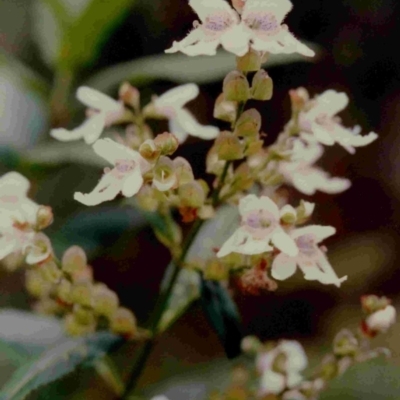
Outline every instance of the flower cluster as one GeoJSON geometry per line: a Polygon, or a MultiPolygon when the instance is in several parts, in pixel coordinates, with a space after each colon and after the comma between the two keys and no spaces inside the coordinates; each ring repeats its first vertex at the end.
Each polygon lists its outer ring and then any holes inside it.
{"type": "Polygon", "coordinates": [[[287,25],[282,24],[285,17],[293,7],[289,0],[254,0],[238,1],[234,4],[236,11],[224,0],[190,0],[189,4],[200,18],[201,23],[194,21],[194,28],[187,37],[179,42],[174,42],[171,48],[166,50],[167,54],[180,51],[190,56],[203,55],[214,55],[220,43],[227,50],[239,56],[246,54],[250,48],[256,51],[272,53],[292,53],[296,52],[309,57],[314,56],[314,52],[295,38],[289,31],[287,25]]]}

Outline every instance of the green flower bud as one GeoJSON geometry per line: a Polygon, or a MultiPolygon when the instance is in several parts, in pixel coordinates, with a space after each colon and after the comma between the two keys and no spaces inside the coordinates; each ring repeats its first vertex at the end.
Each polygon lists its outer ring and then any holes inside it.
{"type": "Polygon", "coordinates": [[[241,191],[245,191],[249,189],[253,186],[254,182],[254,177],[253,179],[252,174],[249,166],[247,163],[243,163],[235,170],[234,175],[232,186],[235,190],[241,191]]]}
{"type": "Polygon", "coordinates": [[[180,200],[181,206],[186,207],[194,208],[198,208],[203,205],[206,198],[206,195],[203,188],[202,184],[197,181],[193,181],[179,187],[178,191],[178,195],[180,200]]]}
{"type": "Polygon", "coordinates": [[[139,150],[140,155],[146,160],[151,163],[152,163],[156,162],[160,155],[161,151],[156,145],[152,139],[147,139],[140,145],[139,150]]]}
{"type": "Polygon", "coordinates": [[[165,156],[161,156],[156,165],[154,169],[153,184],[158,190],[163,191],[169,190],[177,186],[177,178],[174,169],[174,165],[171,159],[165,156]]]}
{"type": "Polygon", "coordinates": [[[52,284],[48,281],[43,279],[40,273],[37,269],[27,270],[25,276],[25,285],[28,292],[34,297],[39,298],[47,296],[51,290],[52,284]]]}
{"type": "Polygon", "coordinates": [[[279,185],[283,183],[283,178],[281,174],[274,171],[264,171],[259,177],[260,182],[264,185],[267,186],[275,186],[279,185]]]}
{"type": "Polygon", "coordinates": [[[315,205],[316,204],[312,203],[301,200],[300,205],[296,208],[297,218],[297,224],[301,224],[306,222],[309,219],[313,212],[315,205]]]}
{"type": "Polygon", "coordinates": [[[210,174],[219,175],[221,174],[223,170],[225,165],[224,161],[219,159],[218,154],[218,147],[215,143],[210,149],[206,157],[206,172],[210,174]]]}
{"type": "Polygon", "coordinates": [[[154,189],[148,185],[143,185],[139,192],[136,194],[135,198],[140,208],[147,211],[153,211],[153,212],[157,210],[159,206],[159,200],[157,197],[154,189]]]}
{"type": "Polygon", "coordinates": [[[250,89],[249,84],[246,77],[242,73],[238,71],[231,71],[225,78],[223,82],[223,90],[224,98],[229,101],[246,102],[250,97],[250,89]]]}
{"type": "Polygon", "coordinates": [[[130,106],[136,111],[138,111],[140,107],[140,94],[139,90],[135,87],[133,87],[129,82],[126,82],[122,83],[119,89],[119,97],[126,105],[130,106]]]}
{"type": "Polygon", "coordinates": [[[251,143],[246,143],[246,146],[244,154],[246,156],[252,156],[260,152],[260,151],[263,147],[264,143],[263,140],[256,140],[254,141],[249,142],[251,143]]]}
{"type": "Polygon", "coordinates": [[[110,319],[110,326],[112,331],[118,334],[130,336],[134,336],[137,331],[136,319],[134,315],[130,310],[126,308],[120,307],[113,313],[110,319]]]}
{"type": "Polygon", "coordinates": [[[254,137],[258,136],[261,126],[262,119],[260,113],[256,109],[252,108],[245,111],[241,115],[235,125],[235,130],[234,132],[236,136],[243,137],[254,137]]]}
{"type": "Polygon", "coordinates": [[[66,279],[62,279],[60,283],[58,284],[56,293],[58,297],[61,301],[69,304],[72,303],[72,295],[71,297],[72,290],[72,286],[71,282],[66,279]]]}
{"type": "Polygon", "coordinates": [[[48,206],[46,206],[40,205],[38,211],[37,210],[36,228],[37,230],[41,230],[46,228],[52,224],[54,218],[52,210],[52,208],[48,206]]]}
{"type": "Polygon", "coordinates": [[[251,98],[255,100],[259,100],[263,101],[271,99],[273,94],[273,81],[265,70],[259,70],[254,76],[252,81],[251,94],[251,98]]]}
{"type": "Polygon", "coordinates": [[[93,294],[93,308],[98,314],[103,315],[109,317],[118,309],[119,304],[119,300],[117,294],[102,284],[99,284],[94,287],[93,294]]]}
{"type": "Polygon", "coordinates": [[[96,328],[96,324],[83,324],[78,321],[75,315],[76,314],[70,314],[65,317],[64,322],[64,327],[67,333],[72,336],[81,336],[89,334],[94,332],[96,328]]]}
{"type": "Polygon", "coordinates": [[[238,103],[234,101],[230,101],[226,100],[222,92],[217,98],[215,104],[213,114],[214,118],[227,122],[232,123],[236,120],[237,110],[238,112],[238,103]]]}
{"type": "Polygon", "coordinates": [[[81,247],[77,246],[72,246],[66,250],[63,255],[62,260],[62,270],[70,274],[73,274],[77,272],[81,271],[85,269],[87,264],[87,257],[85,251],[81,247]]]}
{"type": "Polygon", "coordinates": [[[243,56],[239,57],[236,57],[237,69],[243,72],[252,72],[260,70],[262,62],[262,53],[251,48],[250,48],[248,52],[243,56]]]}
{"type": "Polygon", "coordinates": [[[334,354],[342,357],[347,356],[351,356],[355,355],[359,348],[359,344],[357,339],[352,332],[346,329],[341,330],[336,336],[334,340],[333,347],[334,354]]]}
{"type": "Polygon", "coordinates": [[[292,109],[292,110],[297,113],[303,109],[306,104],[309,100],[309,95],[306,89],[302,87],[299,87],[301,88],[290,90],[289,93],[291,101],[292,109]]]}
{"type": "Polygon", "coordinates": [[[213,259],[207,263],[204,272],[204,278],[208,280],[213,280],[218,281],[227,280],[229,277],[229,271],[226,265],[225,265],[217,259],[213,259]]]}
{"type": "Polygon", "coordinates": [[[178,185],[180,186],[187,183],[191,182],[194,180],[194,176],[191,165],[190,164],[187,160],[182,157],[178,157],[173,160],[174,169],[178,181],[178,185]]]}
{"type": "Polygon", "coordinates": [[[242,339],[241,346],[241,348],[244,353],[254,355],[258,354],[262,350],[263,346],[259,339],[255,336],[247,336],[242,339]]]}
{"type": "Polygon", "coordinates": [[[79,284],[73,285],[71,289],[71,299],[73,303],[79,304],[83,306],[92,306],[92,287],[90,284],[80,283],[79,284]]]}
{"type": "Polygon", "coordinates": [[[78,323],[85,325],[91,325],[95,324],[96,320],[92,310],[81,306],[76,304],[75,304],[73,308],[73,313],[75,318],[78,323]]]}
{"type": "Polygon", "coordinates": [[[161,152],[162,155],[171,155],[177,150],[179,146],[179,142],[176,136],[171,133],[167,132],[164,132],[164,133],[157,135],[155,139],[154,138],[154,142],[157,147],[161,152]]]}
{"type": "Polygon", "coordinates": [[[51,283],[56,283],[60,282],[61,278],[62,278],[63,274],[61,270],[56,264],[54,261],[51,260],[42,264],[41,265],[39,271],[43,279],[51,283]]]}
{"type": "Polygon", "coordinates": [[[244,146],[237,136],[232,133],[228,131],[222,131],[218,137],[215,142],[215,145],[217,150],[218,158],[222,160],[228,161],[242,159],[244,156],[243,149],[244,151],[244,146]]]}
{"type": "Polygon", "coordinates": [[[62,314],[63,310],[64,310],[63,307],[54,300],[50,298],[45,298],[41,299],[33,305],[33,310],[38,313],[40,314],[49,315],[57,315],[62,314]]]}

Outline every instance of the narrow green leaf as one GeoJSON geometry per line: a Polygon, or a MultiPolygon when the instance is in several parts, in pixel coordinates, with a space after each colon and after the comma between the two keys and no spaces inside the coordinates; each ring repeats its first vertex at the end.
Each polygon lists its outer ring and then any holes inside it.
{"type": "Polygon", "coordinates": [[[24,400],[28,394],[42,386],[60,378],[71,372],[80,365],[92,365],[94,361],[103,356],[122,340],[120,337],[104,332],[100,332],[95,334],[77,339],[69,339],[58,345],[46,351],[16,371],[8,383],[1,390],[0,395],[0,400],[24,400]]]}
{"type": "MultiPolygon", "coordinates": [[[[127,80],[136,86],[157,79],[167,79],[178,83],[195,82],[201,84],[212,82],[221,79],[230,71],[235,67],[235,55],[224,51],[220,51],[214,56],[204,56],[190,57],[184,54],[161,54],[142,58],[110,67],[95,75],[86,82],[87,86],[93,87],[102,91],[108,92],[118,86],[122,81],[127,80]]],[[[270,59],[263,66],[267,68],[279,65],[297,62],[309,62],[314,60],[296,54],[284,55],[271,55],[270,59]]],[[[306,44],[318,52],[317,45],[306,44]]]]}
{"type": "Polygon", "coordinates": [[[202,279],[201,284],[201,297],[200,301],[204,311],[211,324],[216,331],[226,352],[227,358],[233,358],[238,356],[241,352],[241,346],[240,346],[243,335],[240,317],[235,304],[225,288],[223,288],[220,282],[211,281],[202,279]]]}
{"type": "Polygon", "coordinates": [[[112,359],[108,356],[104,356],[94,362],[93,366],[97,372],[118,397],[119,397],[124,393],[125,389],[125,385],[117,368],[112,359]]]}

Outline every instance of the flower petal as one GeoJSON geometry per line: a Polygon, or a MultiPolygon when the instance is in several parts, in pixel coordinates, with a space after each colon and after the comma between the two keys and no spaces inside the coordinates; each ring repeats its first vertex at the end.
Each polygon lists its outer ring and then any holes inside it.
{"type": "Polygon", "coordinates": [[[238,56],[243,56],[248,52],[249,46],[249,41],[251,36],[249,32],[245,30],[243,24],[238,24],[231,27],[231,28],[222,34],[220,40],[223,47],[228,51],[238,56]]]}
{"type": "Polygon", "coordinates": [[[290,277],[295,273],[296,269],[296,257],[290,257],[283,253],[278,254],[274,260],[272,265],[271,274],[274,279],[280,280],[284,280],[290,277]]]}
{"type": "Polygon", "coordinates": [[[192,83],[188,83],[190,84],[181,85],[169,90],[154,100],[154,104],[156,108],[161,108],[166,106],[171,107],[178,109],[182,108],[185,104],[197,97],[199,93],[199,89],[198,85],[192,83]]]}
{"type": "Polygon", "coordinates": [[[276,248],[277,248],[282,252],[288,255],[293,257],[297,256],[297,255],[299,251],[297,246],[293,239],[279,227],[278,227],[273,231],[272,236],[272,242],[276,248]]]}
{"type": "Polygon", "coordinates": [[[295,239],[305,235],[311,235],[315,236],[317,240],[316,243],[318,243],[335,234],[336,232],[336,228],[332,226],[310,225],[305,227],[296,229],[291,232],[291,236],[295,239]]]}
{"type": "Polygon", "coordinates": [[[234,11],[226,1],[222,0],[189,0],[189,4],[192,8],[197,14],[202,22],[204,22],[208,16],[218,13],[218,14],[222,13],[226,13],[233,16],[237,16],[236,12],[234,11]]]}
{"type": "Polygon", "coordinates": [[[308,361],[307,356],[302,345],[298,342],[294,340],[282,340],[279,345],[280,349],[285,352],[289,360],[287,368],[289,372],[294,371],[301,371],[305,369],[308,365],[308,361]]]}
{"type": "Polygon", "coordinates": [[[30,183],[29,180],[19,173],[14,171],[4,174],[0,179],[0,196],[5,195],[14,195],[18,197],[26,196],[30,187],[30,183]]]}
{"type": "Polygon", "coordinates": [[[332,133],[322,126],[316,123],[312,123],[312,127],[311,129],[314,136],[317,141],[327,146],[332,146],[335,142],[335,141],[332,136],[332,133]]]}
{"type": "Polygon", "coordinates": [[[166,52],[164,53],[175,53],[179,51],[183,51],[186,47],[193,45],[204,39],[205,35],[203,30],[199,28],[196,28],[191,31],[185,38],[180,41],[174,41],[172,46],[164,51],[166,52]]]}
{"type": "Polygon", "coordinates": [[[133,169],[133,171],[124,179],[122,187],[122,194],[126,197],[131,197],[137,193],[139,191],[143,184],[143,179],[139,165],[133,169]]]}
{"type": "Polygon", "coordinates": [[[206,40],[201,40],[199,41],[195,44],[188,46],[183,47],[183,44],[181,47],[180,51],[185,54],[189,56],[207,55],[211,56],[216,54],[216,51],[220,43],[220,39],[213,39],[215,40],[204,41],[206,40]]]}
{"type": "Polygon", "coordinates": [[[77,191],[74,195],[74,199],[88,206],[92,206],[97,205],[103,202],[111,200],[115,198],[121,190],[123,181],[114,177],[111,173],[106,173],[102,177],[97,185],[90,194],[84,194],[77,191]]]}
{"type": "Polygon", "coordinates": [[[242,13],[242,19],[246,18],[250,12],[265,12],[272,13],[280,24],[287,14],[291,11],[292,7],[292,3],[288,0],[246,0],[242,13]]]}
{"type": "Polygon", "coordinates": [[[95,89],[85,86],[80,86],[77,91],[76,96],[78,100],[88,107],[101,111],[106,112],[119,110],[121,107],[121,103],[95,89]]]}
{"type": "Polygon", "coordinates": [[[250,239],[250,234],[241,228],[238,228],[222,246],[216,255],[218,257],[223,257],[233,252],[237,252],[237,246],[241,244],[243,241],[248,240],[249,237],[250,239]]]}
{"type": "Polygon", "coordinates": [[[260,386],[261,386],[260,390],[262,395],[265,395],[271,393],[277,394],[282,391],[285,387],[285,379],[284,375],[275,372],[271,370],[267,370],[262,374],[260,382],[260,386]]]}
{"type": "Polygon", "coordinates": [[[188,133],[192,136],[198,137],[207,140],[215,139],[219,133],[219,128],[209,125],[202,125],[199,123],[197,121],[191,113],[185,109],[180,109],[182,110],[177,110],[176,117],[176,121],[182,129],[188,133]]]}

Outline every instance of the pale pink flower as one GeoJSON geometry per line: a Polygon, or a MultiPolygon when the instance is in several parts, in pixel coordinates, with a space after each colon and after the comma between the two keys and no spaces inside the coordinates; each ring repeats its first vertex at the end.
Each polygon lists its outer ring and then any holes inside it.
{"type": "Polygon", "coordinates": [[[71,131],[63,128],[59,128],[51,130],[50,135],[56,139],[62,141],[71,141],[78,140],[83,138],[87,144],[92,144],[98,139],[105,128],[122,119],[125,113],[125,109],[123,103],[119,102],[108,96],[92,88],[82,86],[78,88],[76,96],[85,106],[89,107],[87,114],[88,114],[88,118],[78,127],[72,130],[71,131]]]}
{"type": "Polygon", "coordinates": [[[189,135],[201,138],[207,140],[216,138],[219,133],[219,129],[213,126],[204,126],[198,123],[194,117],[184,106],[187,103],[197,97],[199,93],[198,85],[190,83],[190,84],[181,85],[166,92],[160,96],[153,99],[154,108],[157,113],[169,119],[169,129],[178,139],[180,143],[184,142],[189,134],[189,135]]]}
{"type": "Polygon", "coordinates": [[[377,311],[373,313],[367,317],[365,322],[370,331],[377,332],[385,332],[395,323],[396,319],[396,309],[391,305],[387,305],[384,309],[377,311]]]}
{"type": "Polygon", "coordinates": [[[244,5],[242,13],[242,24],[245,30],[249,32],[252,43],[251,47],[255,50],[265,52],[276,54],[286,53],[299,53],[305,56],[311,57],[315,55],[314,51],[309,48],[294,37],[289,31],[287,25],[282,25],[283,20],[292,8],[292,3],[288,0],[247,0],[244,5]]]}
{"type": "Polygon", "coordinates": [[[223,245],[217,254],[217,257],[222,257],[233,252],[250,255],[263,253],[274,250],[270,242],[281,251],[289,255],[293,256],[297,255],[298,251],[296,244],[292,238],[284,231],[280,224],[280,218],[290,210],[295,214],[295,210],[290,206],[286,206],[279,210],[278,206],[267,196],[258,197],[252,194],[241,199],[239,205],[239,212],[241,216],[241,225],[227,241],[223,245]]]}
{"type": "Polygon", "coordinates": [[[337,143],[346,149],[351,154],[355,153],[354,147],[360,147],[365,146],[377,139],[378,135],[373,132],[363,136],[360,135],[361,128],[357,126],[352,129],[345,128],[341,123],[336,114],[345,109],[348,104],[349,100],[348,96],[344,93],[340,93],[333,90],[328,90],[323,93],[312,100],[309,104],[311,106],[308,110],[300,112],[299,119],[299,123],[301,131],[301,137],[307,141],[312,142],[316,141],[325,145],[330,146],[337,143]]]}
{"type": "Polygon", "coordinates": [[[258,370],[261,374],[259,394],[263,396],[270,394],[277,394],[281,392],[286,388],[291,388],[301,383],[303,379],[300,372],[306,368],[308,363],[307,357],[303,348],[297,341],[286,340],[282,340],[275,348],[267,352],[259,354],[256,360],[256,365],[258,370]],[[284,361],[280,363],[278,371],[275,365],[277,359],[282,354],[284,361]]]}
{"type": "Polygon", "coordinates": [[[278,171],[284,178],[286,183],[290,184],[300,192],[307,195],[313,195],[318,190],[325,193],[334,194],[342,192],[348,189],[352,185],[348,179],[336,177],[331,177],[328,173],[314,165],[317,160],[323,155],[323,147],[317,143],[311,143],[307,146],[300,140],[296,140],[293,145],[293,150],[290,161],[283,161],[278,163],[278,171]]]}
{"type": "Polygon", "coordinates": [[[143,179],[142,175],[150,169],[150,164],[137,152],[108,138],[106,139],[100,139],[95,142],[93,146],[94,151],[115,167],[111,169],[107,167],[103,176],[91,193],[87,194],[76,192],[74,195],[75,200],[89,206],[97,205],[103,202],[114,199],[120,192],[126,197],[131,197],[139,191],[143,183],[143,179]]]}
{"type": "Polygon", "coordinates": [[[220,44],[228,51],[233,53],[238,56],[242,56],[247,53],[249,46],[249,39],[250,35],[245,30],[242,24],[240,24],[240,17],[225,0],[189,0],[189,4],[200,18],[201,23],[195,21],[193,29],[184,40],[174,42],[171,48],[164,51],[167,53],[174,53],[180,51],[190,56],[203,55],[215,55],[217,49],[220,44]]]}
{"type": "Polygon", "coordinates": [[[274,279],[280,280],[284,280],[295,274],[297,264],[303,273],[306,280],[316,280],[324,284],[333,284],[340,287],[341,283],[347,279],[347,275],[339,279],[337,276],[322,250],[319,248],[318,244],[325,239],[333,235],[336,231],[335,227],[327,226],[312,225],[301,228],[295,229],[290,232],[290,236],[295,242],[299,251],[297,255],[293,256],[283,253],[276,256],[273,262],[271,274],[274,279]]]}

